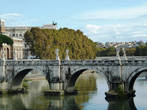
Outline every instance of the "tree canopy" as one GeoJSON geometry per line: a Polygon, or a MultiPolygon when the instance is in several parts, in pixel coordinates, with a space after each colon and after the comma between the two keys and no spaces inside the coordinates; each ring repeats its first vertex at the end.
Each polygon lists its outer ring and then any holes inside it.
{"type": "Polygon", "coordinates": [[[96,54],[98,50],[96,43],[95,43],[91,40],[79,30],[75,30],[66,28],[62,28],[58,30],[52,29],[48,29],[32,28],[31,30],[26,32],[24,36],[25,41],[28,46],[29,46],[33,56],[34,54],[42,59],[55,59],[55,51],[58,47],[59,51],[60,49],[59,54],[61,59],[64,59],[66,54],[66,49],[70,50],[69,51],[69,55],[70,59],[92,59],[96,58],[96,54]]]}
{"type": "Polygon", "coordinates": [[[5,43],[9,45],[13,45],[13,40],[9,37],[5,35],[0,34],[0,45],[1,47],[3,43],[5,43]]]}
{"type": "MultiPolygon", "coordinates": [[[[147,56],[147,43],[143,45],[142,44],[136,47],[134,47],[126,49],[126,52],[127,56],[147,56]]],[[[109,47],[111,48],[101,48],[100,51],[97,51],[97,56],[116,56],[116,51],[114,47],[109,47]]],[[[122,49],[120,52],[120,55],[123,55],[122,49]]]]}
{"type": "MultiPolygon", "coordinates": [[[[91,40],[79,30],[75,30],[66,28],[62,28],[58,30],[52,29],[48,29],[32,28],[31,30],[26,32],[24,36],[24,39],[28,46],[29,46],[32,53],[32,55],[34,55],[42,59],[54,59],[56,58],[55,51],[58,47],[59,51],[60,49],[59,54],[61,59],[64,59],[66,54],[66,49],[69,49],[69,53],[70,59],[94,59],[99,56],[116,56],[116,51],[114,47],[106,48],[102,48],[99,46],[94,42],[91,40]]],[[[147,43],[138,42],[139,45],[136,47],[126,49],[126,52],[127,56],[147,56],[147,43]]],[[[123,55],[123,53],[121,50],[120,55],[123,55]]]]}

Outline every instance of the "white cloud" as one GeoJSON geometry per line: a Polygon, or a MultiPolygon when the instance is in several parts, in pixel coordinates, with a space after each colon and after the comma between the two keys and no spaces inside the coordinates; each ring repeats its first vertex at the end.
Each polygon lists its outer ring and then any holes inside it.
{"type": "MultiPolygon", "coordinates": [[[[140,40],[147,41],[147,30],[146,32],[147,27],[145,26],[141,23],[140,24],[136,23],[137,24],[133,23],[129,23],[127,24],[121,24],[105,25],[104,26],[94,25],[93,30],[94,29],[95,29],[94,27],[100,27],[100,28],[94,31],[93,31],[91,27],[91,29],[87,28],[87,24],[85,27],[85,31],[84,31],[86,35],[90,38],[95,41],[105,42],[112,41],[138,41],[140,40]]],[[[92,26],[89,24],[88,24],[88,25],[92,26]]]]}
{"type": "Polygon", "coordinates": [[[4,19],[5,20],[6,26],[27,26],[32,24],[33,23],[38,21],[38,19],[31,19],[33,18],[30,19],[23,15],[24,14],[16,13],[6,13],[4,14],[0,14],[0,19],[4,19]]]}
{"type": "Polygon", "coordinates": [[[14,17],[21,17],[22,15],[18,13],[6,13],[4,14],[0,14],[0,18],[4,19],[8,19],[14,17]]]}
{"type": "Polygon", "coordinates": [[[139,38],[144,37],[142,38],[147,37],[147,34],[142,34],[144,33],[140,34],[137,34],[132,37],[136,38],[134,37],[138,38],[139,36],[139,38]]]}
{"type": "Polygon", "coordinates": [[[89,33],[96,34],[101,28],[101,26],[94,25],[90,24],[87,24],[86,26],[86,30],[87,29],[89,33]]]}
{"type": "Polygon", "coordinates": [[[107,8],[104,10],[98,10],[81,13],[80,14],[76,16],[76,20],[82,20],[83,24],[84,23],[86,19],[87,24],[83,30],[86,35],[90,38],[95,41],[107,42],[108,41],[138,41],[140,40],[147,41],[147,2],[142,5],[134,7],[124,8],[116,8],[111,9],[107,8]]]}
{"type": "Polygon", "coordinates": [[[82,13],[78,16],[77,16],[78,18],[76,19],[89,20],[104,19],[131,19],[147,15],[147,4],[144,4],[144,5],[137,7],[128,8],[120,9],[103,10],[99,10],[91,12],[88,12],[82,13]]]}

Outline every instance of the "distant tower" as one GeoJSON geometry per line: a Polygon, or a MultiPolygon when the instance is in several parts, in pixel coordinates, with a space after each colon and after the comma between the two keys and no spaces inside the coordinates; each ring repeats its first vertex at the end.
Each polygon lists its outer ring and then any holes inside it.
{"type": "Polygon", "coordinates": [[[1,19],[0,20],[0,34],[6,33],[5,32],[5,21],[1,19]]]}

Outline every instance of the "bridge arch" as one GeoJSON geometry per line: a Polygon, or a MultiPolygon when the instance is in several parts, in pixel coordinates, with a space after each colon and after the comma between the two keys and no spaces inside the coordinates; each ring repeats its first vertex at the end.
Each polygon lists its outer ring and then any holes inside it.
{"type": "Polygon", "coordinates": [[[129,90],[133,90],[134,84],[139,75],[144,72],[147,72],[147,67],[143,67],[145,68],[139,68],[134,71],[134,73],[133,71],[129,77],[127,82],[128,82],[129,87],[128,88],[129,90]]]}
{"type": "Polygon", "coordinates": [[[22,81],[27,74],[33,70],[34,69],[25,69],[21,71],[16,74],[16,75],[12,80],[12,86],[17,86],[21,84],[22,82],[22,81]]]}
{"type": "Polygon", "coordinates": [[[71,87],[74,87],[77,80],[82,73],[88,70],[89,69],[82,69],[77,71],[72,75],[71,76],[71,77],[69,81],[69,85],[67,86],[71,87]]]}
{"type": "MultiPolygon", "coordinates": [[[[86,68],[77,68],[72,71],[71,72],[71,76],[69,80],[68,87],[74,87],[76,82],[80,75],[84,73],[86,71],[91,70],[93,72],[100,73],[101,72],[105,79],[108,84],[106,77],[104,73],[104,70],[103,72],[101,68],[94,68],[88,67],[86,68]]],[[[91,72],[91,74],[92,74],[92,73],[91,72]]]]}
{"type": "Polygon", "coordinates": [[[81,70],[86,70],[84,71],[88,70],[92,70],[98,73],[104,73],[104,69],[100,67],[95,67],[91,66],[93,67],[79,67],[72,70],[71,73],[72,75],[81,70]]]}
{"type": "Polygon", "coordinates": [[[14,78],[12,80],[11,87],[16,86],[21,86],[21,84],[26,75],[30,72],[34,70],[38,72],[39,72],[45,76],[48,81],[49,79],[49,73],[47,73],[52,71],[50,70],[48,70],[45,74],[44,71],[42,68],[36,67],[31,67],[29,68],[20,68],[20,70],[16,71],[15,72],[14,78]]]}

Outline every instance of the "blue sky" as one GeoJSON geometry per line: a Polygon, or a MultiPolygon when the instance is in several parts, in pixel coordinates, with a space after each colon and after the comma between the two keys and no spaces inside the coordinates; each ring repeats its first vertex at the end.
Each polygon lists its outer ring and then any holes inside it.
{"type": "Polygon", "coordinates": [[[89,38],[95,41],[105,42],[110,41],[133,41],[138,40],[147,41],[147,1],[145,0],[2,0],[1,3],[0,14],[0,18],[4,19],[6,23],[7,26],[41,26],[44,24],[48,24],[53,22],[51,21],[53,21],[57,22],[58,26],[58,28],[65,27],[82,30],[89,38]]]}

